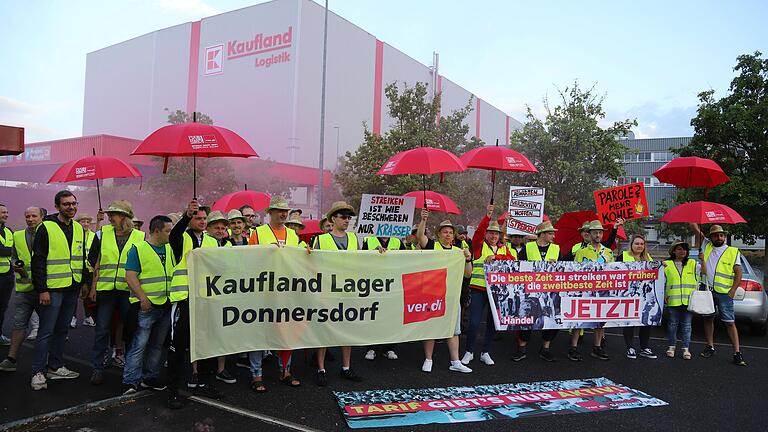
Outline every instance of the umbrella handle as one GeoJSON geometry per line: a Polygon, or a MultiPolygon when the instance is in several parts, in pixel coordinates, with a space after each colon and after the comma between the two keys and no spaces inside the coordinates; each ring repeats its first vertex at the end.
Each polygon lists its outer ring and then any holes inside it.
{"type": "Polygon", "coordinates": [[[423,192],[424,205],[424,209],[427,209],[426,194],[426,178],[424,174],[422,174],[423,192]]]}
{"type": "Polygon", "coordinates": [[[102,209],[102,205],[101,201],[100,192],[99,180],[97,179],[96,178],[97,194],[98,202],[100,212],[102,209]]]}
{"type": "Polygon", "coordinates": [[[193,154],[193,200],[196,200],[197,196],[196,191],[196,156],[197,155],[193,154]]]}
{"type": "Polygon", "coordinates": [[[492,170],[492,188],[490,200],[490,205],[493,205],[494,203],[495,184],[496,170],[492,170]]]}

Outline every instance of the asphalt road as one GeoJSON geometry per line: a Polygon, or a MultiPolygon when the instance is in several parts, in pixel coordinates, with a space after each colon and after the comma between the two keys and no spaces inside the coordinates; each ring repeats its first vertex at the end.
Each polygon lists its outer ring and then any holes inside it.
{"type": "MultiPolygon", "coordinates": [[[[331,431],[348,429],[333,395],[332,390],[352,390],[439,387],[606,377],[616,382],[648,393],[669,403],[664,407],[448,425],[444,424],[394,428],[399,431],[467,430],[490,431],[513,428],[518,431],[562,430],[577,431],[614,430],[723,430],[768,431],[768,418],[764,412],[764,389],[768,383],[768,338],[751,336],[742,328],[742,349],[749,367],[738,367],[730,363],[731,352],[724,329],[718,328],[718,354],[712,359],[695,358],[690,361],[662,358],[666,346],[661,329],[655,329],[651,347],[661,356],[656,360],[625,358],[623,340],[617,330],[607,337],[607,350],[612,359],[605,362],[586,357],[584,362],[574,364],[565,358],[567,340],[561,333],[553,347],[559,361],[549,364],[533,356],[520,363],[511,363],[512,337],[507,333],[494,345],[495,366],[485,366],[476,361],[469,365],[476,370],[470,374],[449,373],[446,345],[436,346],[434,372],[427,375],[420,371],[422,359],[421,343],[401,344],[397,349],[400,359],[392,361],[381,358],[371,361],[363,360],[363,348],[353,350],[353,366],[364,379],[362,383],[343,382],[338,376],[339,359],[328,365],[330,385],[326,388],[315,387],[312,379],[314,372],[301,351],[294,354],[294,371],[304,382],[300,388],[290,388],[277,381],[277,363],[273,357],[265,362],[267,394],[255,394],[249,390],[249,371],[230,365],[229,369],[239,379],[237,384],[216,383],[226,396],[219,407],[191,400],[185,408],[174,412],[164,407],[165,394],[150,394],[66,416],[28,423],[16,430],[120,431],[147,430],[188,431],[262,431],[315,430],[331,431]]],[[[89,403],[96,403],[120,395],[120,369],[109,368],[104,385],[96,387],[89,385],[90,369],[87,360],[94,329],[80,326],[71,331],[66,351],[68,368],[82,372],[79,379],[49,383],[48,391],[33,392],[29,386],[31,345],[26,342],[20,356],[19,372],[0,374],[0,430],[7,428],[12,422],[89,403]]],[[[696,355],[703,348],[701,326],[695,324],[693,350],[696,355]]],[[[534,334],[529,353],[538,350],[539,338],[534,334]]],[[[1,347],[0,355],[5,356],[7,348],[1,347]]],[[[591,335],[587,335],[585,347],[591,342],[591,335]]],[[[11,322],[6,318],[6,335],[11,322]]]]}

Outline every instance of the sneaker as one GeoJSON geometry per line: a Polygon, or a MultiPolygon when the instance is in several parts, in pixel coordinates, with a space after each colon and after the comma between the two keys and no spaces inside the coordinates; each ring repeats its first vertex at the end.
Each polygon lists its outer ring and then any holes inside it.
{"type": "Polygon", "coordinates": [[[480,360],[480,361],[486,365],[491,366],[495,364],[495,363],[490,356],[489,353],[481,353],[480,360]]]}
{"type": "Polygon", "coordinates": [[[640,356],[644,358],[651,359],[656,359],[658,358],[656,354],[649,348],[643,348],[639,353],[640,356]]]}
{"type": "Polygon", "coordinates": [[[31,385],[32,389],[36,391],[39,390],[47,389],[47,382],[46,378],[43,374],[39,372],[33,376],[31,381],[31,385]]]}
{"type": "Polygon", "coordinates": [[[183,407],[184,405],[182,398],[175,392],[171,392],[168,399],[167,403],[167,407],[171,409],[179,409],[183,407]]]}
{"type": "Polygon", "coordinates": [[[593,347],[592,351],[590,354],[591,357],[601,360],[609,360],[608,356],[605,352],[602,347],[596,346],[597,347],[593,347]]]}
{"type": "Polygon", "coordinates": [[[89,327],[94,327],[97,325],[92,317],[87,317],[82,321],[82,325],[89,327]]]}
{"type": "Polygon", "coordinates": [[[527,358],[527,356],[526,349],[522,348],[519,348],[518,350],[511,358],[512,361],[517,362],[521,361],[527,358]]]}
{"type": "Polygon", "coordinates": [[[70,327],[73,328],[73,329],[77,327],[77,318],[74,316],[73,316],[70,322],[70,327]]]}
{"type": "Polygon", "coordinates": [[[167,385],[158,378],[146,378],[141,380],[140,386],[141,388],[154,390],[157,391],[161,391],[166,389],[167,385]]]}
{"type": "Polygon", "coordinates": [[[68,370],[66,367],[62,366],[55,370],[50,370],[50,368],[46,374],[47,378],[52,380],[67,379],[75,379],[79,377],[79,373],[74,371],[68,370]]]}
{"type": "Polygon", "coordinates": [[[466,373],[471,373],[472,369],[469,368],[459,361],[454,362],[452,361],[450,366],[449,367],[450,371],[466,373]]]}
{"type": "Polygon", "coordinates": [[[432,371],[433,361],[429,359],[425,359],[422,366],[421,371],[427,373],[431,373],[432,371]]]}
{"type": "Polygon", "coordinates": [[[462,359],[461,358],[461,363],[464,365],[468,365],[472,360],[473,362],[474,357],[473,353],[469,352],[465,352],[465,353],[462,359]]]}
{"type": "Polygon", "coordinates": [[[10,346],[11,342],[9,338],[8,338],[4,335],[0,335],[0,346],[10,346]]]}
{"type": "Polygon", "coordinates": [[[123,390],[122,395],[129,395],[134,394],[138,392],[138,388],[137,385],[133,384],[126,384],[123,386],[123,390]]]}
{"type": "Polygon", "coordinates": [[[7,357],[1,362],[0,363],[0,371],[7,372],[15,372],[17,368],[16,363],[15,361],[7,357]]]}
{"type": "Polygon", "coordinates": [[[358,375],[351,368],[344,370],[343,368],[340,374],[342,379],[343,378],[354,382],[361,382],[362,378],[358,375]]]}
{"type": "Polygon", "coordinates": [[[385,357],[389,360],[397,360],[398,358],[397,354],[392,350],[390,350],[385,353],[385,357]]]}
{"type": "Polygon", "coordinates": [[[626,357],[630,359],[637,359],[637,353],[635,349],[631,347],[627,349],[626,353],[626,357]]]}
{"type": "Polygon", "coordinates": [[[235,365],[237,367],[243,368],[250,369],[250,362],[248,358],[249,357],[241,357],[243,358],[238,358],[235,365]]]}
{"type": "Polygon", "coordinates": [[[375,351],[373,350],[368,350],[365,355],[364,358],[367,360],[374,360],[376,355],[375,351]]]}
{"type": "Polygon", "coordinates": [[[326,387],[328,384],[326,371],[322,370],[318,370],[316,374],[315,380],[317,385],[318,386],[322,387],[326,387]]]}
{"type": "Polygon", "coordinates": [[[674,358],[675,356],[676,347],[674,346],[668,346],[668,348],[665,354],[668,358],[674,358]]]}
{"type": "Polygon", "coordinates": [[[200,385],[198,373],[193,373],[187,382],[187,387],[191,389],[195,389],[196,388],[200,385]]]}
{"type": "Polygon", "coordinates": [[[31,340],[36,340],[36,339],[38,335],[38,329],[34,328],[36,329],[32,329],[28,336],[27,335],[26,340],[33,341],[31,340]]]}
{"type": "Polygon", "coordinates": [[[550,349],[541,348],[539,352],[539,357],[544,360],[548,362],[555,362],[556,360],[550,349]]]}
{"type": "Polygon", "coordinates": [[[689,348],[683,348],[682,351],[682,358],[685,360],[691,360],[691,352],[690,354],[689,348]]]}
{"type": "Polygon", "coordinates": [[[100,385],[104,383],[103,371],[99,370],[94,370],[91,375],[90,382],[93,385],[100,385]]]}
{"type": "Polygon", "coordinates": [[[747,364],[742,355],[740,352],[736,352],[733,356],[733,361],[735,365],[742,366],[747,366],[747,364]]]}
{"type": "Polygon", "coordinates": [[[700,353],[700,356],[704,358],[709,358],[715,355],[715,350],[713,346],[709,345],[707,345],[705,349],[700,353]]]}
{"type": "Polygon", "coordinates": [[[579,362],[583,360],[583,356],[581,355],[576,347],[572,347],[570,348],[569,348],[567,356],[569,360],[579,362]]]}
{"type": "Polygon", "coordinates": [[[199,383],[194,390],[195,395],[196,395],[212,399],[219,399],[223,398],[223,394],[217,389],[213,385],[209,384],[199,383]]]}
{"type": "Polygon", "coordinates": [[[115,352],[113,355],[112,359],[112,363],[114,366],[122,369],[125,365],[125,358],[122,352],[115,352]]]}
{"type": "Polygon", "coordinates": [[[237,382],[236,378],[231,375],[226,369],[225,369],[216,374],[215,378],[218,380],[228,384],[234,384],[237,382]]]}

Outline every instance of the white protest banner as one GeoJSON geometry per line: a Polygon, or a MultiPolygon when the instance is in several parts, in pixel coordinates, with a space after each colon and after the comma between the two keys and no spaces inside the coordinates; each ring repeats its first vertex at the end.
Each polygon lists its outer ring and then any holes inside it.
{"type": "Polygon", "coordinates": [[[357,220],[357,234],[364,235],[370,235],[378,237],[394,237],[403,238],[410,234],[412,229],[415,204],[415,197],[410,197],[368,194],[363,194],[357,220]]]}
{"type": "Polygon", "coordinates": [[[508,209],[507,226],[507,234],[514,235],[530,235],[534,234],[537,226],[543,221],[544,212],[545,188],[521,186],[511,186],[510,189],[508,209]]]}

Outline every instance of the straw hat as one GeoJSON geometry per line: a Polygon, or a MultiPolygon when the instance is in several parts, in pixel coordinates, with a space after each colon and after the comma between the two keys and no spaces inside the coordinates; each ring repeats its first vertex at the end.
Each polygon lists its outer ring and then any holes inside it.
{"type": "Polygon", "coordinates": [[[173,224],[175,225],[181,218],[181,213],[177,212],[173,212],[166,215],[168,217],[171,219],[173,224]]]}
{"type": "Polygon", "coordinates": [[[295,208],[290,210],[292,212],[298,212],[300,216],[301,215],[303,214],[303,213],[302,209],[298,208],[295,208]]]}
{"type": "Polygon", "coordinates": [[[458,225],[456,226],[458,234],[467,234],[468,232],[465,226],[463,225],[458,225]]]}
{"type": "Polygon", "coordinates": [[[271,210],[290,211],[291,209],[287,201],[284,197],[280,196],[273,196],[270,200],[269,206],[265,210],[265,212],[269,212],[271,210]]]}
{"type": "Polygon", "coordinates": [[[285,222],[286,225],[296,225],[302,228],[306,227],[305,226],[301,220],[300,218],[293,218],[295,219],[290,219],[285,222]]]}
{"type": "Polygon", "coordinates": [[[326,215],[326,219],[330,219],[334,215],[342,211],[347,211],[353,214],[351,215],[357,215],[352,206],[343,201],[337,201],[336,203],[335,201],[326,215]]]}
{"type": "Polygon", "coordinates": [[[712,225],[709,230],[708,237],[711,237],[712,235],[722,233],[727,235],[729,233],[723,229],[721,225],[712,225]]]}
{"type": "Polygon", "coordinates": [[[604,230],[603,226],[602,225],[599,220],[592,220],[594,221],[589,222],[588,229],[588,231],[600,230],[604,230]]]}
{"type": "Polygon", "coordinates": [[[228,220],[223,214],[222,212],[217,210],[218,211],[213,211],[208,215],[207,220],[207,224],[210,224],[214,222],[222,221],[226,223],[228,220]]]}
{"type": "Polygon", "coordinates": [[[76,222],[81,222],[85,220],[93,221],[93,217],[89,214],[84,212],[78,214],[75,219],[76,222]]]}
{"type": "Polygon", "coordinates": [[[441,231],[443,229],[441,228],[450,227],[453,231],[455,236],[456,232],[456,227],[452,224],[450,220],[445,220],[441,222],[440,223],[437,228],[437,232],[441,231]]]}
{"type": "Polygon", "coordinates": [[[495,232],[502,233],[502,230],[499,224],[495,221],[491,221],[488,226],[486,230],[486,232],[495,232]]]}
{"type": "Polygon", "coordinates": [[[673,254],[674,251],[677,246],[681,246],[682,245],[686,250],[690,250],[690,246],[689,243],[682,240],[675,240],[671,245],[669,251],[669,255],[673,254]]]}
{"type": "Polygon", "coordinates": [[[551,232],[555,232],[558,230],[553,227],[551,221],[545,221],[543,222],[537,226],[535,233],[537,236],[544,233],[551,232]]]}
{"type": "Polygon", "coordinates": [[[132,220],[132,221],[134,224],[138,224],[140,227],[144,225],[145,222],[142,219],[134,217],[132,220]]]}
{"type": "Polygon", "coordinates": [[[117,213],[122,214],[132,219],[133,219],[134,215],[131,203],[127,201],[123,200],[116,200],[118,201],[113,201],[105,211],[105,213],[117,213]]]}
{"type": "Polygon", "coordinates": [[[228,211],[227,218],[230,222],[231,221],[235,219],[240,219],[244,222],[245,222],[245,218],[239,210],[235,209],[228,211]]]}
{"type": "Polygon", "coordinates": [[[579,232],[585,232],[589,231],[590,222],[588,221],[587,221],[579,228],[579,232]]]}

